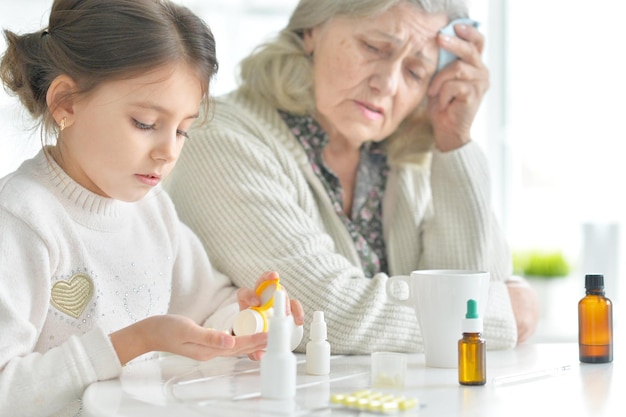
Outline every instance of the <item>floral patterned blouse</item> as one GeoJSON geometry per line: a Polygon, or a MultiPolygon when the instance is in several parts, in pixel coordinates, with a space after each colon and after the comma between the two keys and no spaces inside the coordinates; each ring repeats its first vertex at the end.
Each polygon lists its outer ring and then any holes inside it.
{"type": "Polygon", "coordinates": [[[343,192],[339,179],[325,163],[323,157],[323,151],[328,142],[328,136],[311,115],[299,116],[279,111],[281,116],[293,134],[303,146],[313,170],[324,185],[336,212],[343,222],[353,240],[362,264],[363,271],[367,277],[372,277],[379,272],[388,272],[382,224],[382,204],[386,181],[389,170],[386,156],[380,143],[374,142],[368,142],[362,145],[352,208],[350,217],[346,216],[343,209],[343,192]]]}

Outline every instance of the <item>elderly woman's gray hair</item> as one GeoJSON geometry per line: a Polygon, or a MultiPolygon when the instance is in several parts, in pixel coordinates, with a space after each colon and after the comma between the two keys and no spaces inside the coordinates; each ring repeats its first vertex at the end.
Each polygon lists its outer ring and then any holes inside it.
{"type": "Polygon", "coordinates": [[[295,32],[299,32],[316,26],[335,16],[340,15],[356,17],[372,16],[383,12],[397,4],[406,2],[417,6],[430,14],[442,13],[447,15],[450,20],[468,16],[467,0],[301,0],[292,14],[286,29],[295,32]]]}
{"type": "MultiPolygon", "coordinates": [[[[303,41],[304,32],[323,23],[336,16],[365,17],[378,15],[401,3],[413,4],[430,14],[446,14],[450,20],[468,16],[467,0],[301,0],[295,8],[287,25],[273,40],[259,46],[250,56],[243,60],[240,66],[240,80],[243,91],[247,94],[260,96],[275,108],[288,112],[302,115],[312,113],[315,105],[314,99],[311,57],[306,54],[303,41]]],[[[401,155],[420,153],[429,149],[432,143],[432,131],[422,109],[411,116],[412,121],[409,128],[412,140],[399,141],[413,148],[408,150],[404,144],[391,153],[401,155]],[[420,140],[415,140],[415,135],[421,136],[420,140]]],[[[407,136],[407,122],[399,130],[403,132],[400,136],[407,136]]]]}

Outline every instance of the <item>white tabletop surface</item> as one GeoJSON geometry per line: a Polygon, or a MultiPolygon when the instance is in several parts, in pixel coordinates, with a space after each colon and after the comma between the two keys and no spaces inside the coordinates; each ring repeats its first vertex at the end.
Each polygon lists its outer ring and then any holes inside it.
{"type": "MultiPolygon", "coordinates": [[[[119,379],[95,383],[88,388],[83,396],[84,415],[88,417],[113,416],[169,417],[232,416],[375,416],[380,414],[338,407],[329,403],[330,394],[351,392],[370,387],[370,356],[333,356],[331,363],[331,375],[323,377],[306,375],[304,357],[299,355],[296,398],[291,401],[266,400],[260,397],[259,364],[244,358],[220,358],[201,363],[172,355],[128,365],[119,379]]],[[[526,344],[509,351],[487,351],[488,383],[483,386],[460,386],[456,369],[425,368],[423,354],[409,354],[405,388],[387,392],[419,399],[420,407],[397,414],[401,416],[437,417],[454,416],[472,417],[511,416],[626,416],[626,371],[619,353],[611,364],[583,364],[578,362],[578,345],[574,343],[526,344]],[[493,384],[495,378],[554,369],[568,365],[570,370],[557,375],[503,385],[493,384]]]]}

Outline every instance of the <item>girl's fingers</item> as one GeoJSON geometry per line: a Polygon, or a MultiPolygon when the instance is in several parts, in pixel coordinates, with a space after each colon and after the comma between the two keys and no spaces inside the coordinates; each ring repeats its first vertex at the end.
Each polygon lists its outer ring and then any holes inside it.
{"type": "Polygon", "coordinates": [[[255,288],[257,288],[265,281],[269,280],[278,279],[279,277],[278,273],[274,271],[266,271],[258,278],[255,284],[255,288]]]}
{"type": "Polygon", "coordinates": [[[239,306],[241,310],[245,309],[249,307],[255,306],[255,307],[260,305],[261,301],[255,292],[255,291],[249,288],[244,287],[237,290],[237,298],[239,306]]]}
{"type": "Polygon", "coordinates": [[[235,345],[233,349],[234,355],[245,354],[251,354],[265,349],[267,345],[267,333],[262,332],[251,335],[245,336],[239,336],[235,337],[235,345]]]}
{"type": "Polygon", "coordinates": [[[267,271],[262,274],[256,281],[254,289],[243,287],[238,290],[237,297],[240,309],[244,309],[253,306],[260,306],[261,301],[255,290],[257,288],[264,282],[270,280],[278,279],[279,277],[277,272],[273,271],[267,271]]]}
{"type": "Polygon", "coordinates": [[[259,333],[251,335],[234,337],[219,331],[209,330],[210,335],[207,334],[203,341],[199,343],[192,341],[187,342],[182,345],[179,354],[201,361],[205,361],[220,356],[235,356],[247,354],[252,357],[253,354],[260,358],[257,352],[264,350],[267,344],[267,333],[259,333]],[[228,341],[226,344],[222,341],[228,341]]]}
{"type": "Polygon", "coordinates": [[[291,313],[293,316],[294,321],[296,325],[300,325],[304,324],[304,310],[300,301],[291,299],[290,302],[291,309],[291,313]]]}

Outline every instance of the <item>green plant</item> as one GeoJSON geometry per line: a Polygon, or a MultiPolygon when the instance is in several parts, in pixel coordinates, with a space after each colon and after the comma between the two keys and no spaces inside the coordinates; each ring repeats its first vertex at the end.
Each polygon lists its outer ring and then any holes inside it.
{"type": "Polygon", "coordinates": [[[515,273],[523,275],[527,277],[545,277],[550,278],[567,276],[570,271],[570,266],[565,256],[559,251],[544,251],[534,250],[526,252],[517,252],[513,253],[513,268],[515,273]]]}

